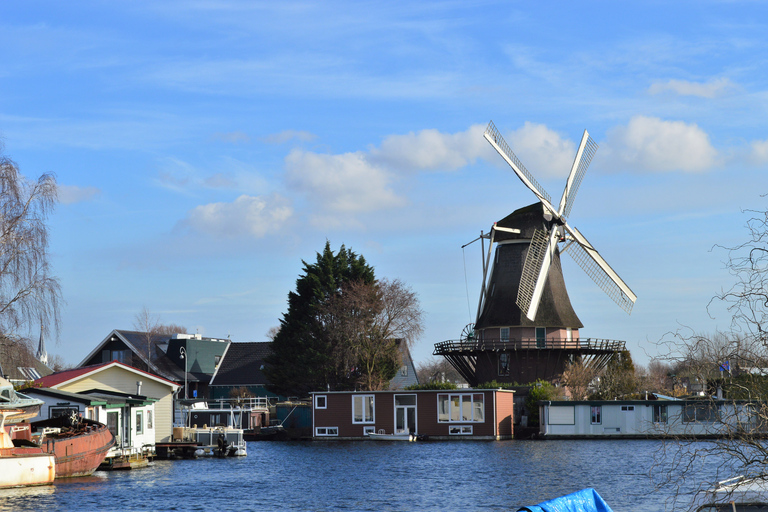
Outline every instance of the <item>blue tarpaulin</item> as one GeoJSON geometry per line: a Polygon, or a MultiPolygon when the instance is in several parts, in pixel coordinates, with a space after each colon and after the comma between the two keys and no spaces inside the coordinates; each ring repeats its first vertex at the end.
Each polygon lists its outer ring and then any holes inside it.
{"type": "Polygon", "coordinates": [[[555,499],[543,502],[539,504],[519,509],[518,512],[612,512],[612,510],[594,489],[588,488],[555,499]]]}

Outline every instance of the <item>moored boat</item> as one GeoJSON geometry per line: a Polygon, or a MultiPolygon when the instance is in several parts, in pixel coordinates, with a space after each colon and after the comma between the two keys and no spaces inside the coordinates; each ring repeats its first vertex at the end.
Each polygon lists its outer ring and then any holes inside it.
{"type": "Polygon", "coordinates": [[[44,453],[41,448],[32,446],[28,447],[16,447],[10,435],[18,429],[15,424],[29,418],[33,410],[35,416],[42,405],[42,401],[29,398],[14,391],[12,385],[4,379],[0,378],[0,488],[50,484],[55,479],[55,458],[52,454],[44,453]]]}
{"type": "Polygon", "coordinates": [[[105,425],[96,421],[76,416],[61,416],[31,423],[33,439],[46,453],[54,454],[56,458],[56,478],[63,478],[85,476],[91,475],[104,460],[109,450],[115,444],[115,438],[105,425]]]}
{"type": "Polygon", "coordinates": [[[403,441],[412,442],[417,440],[417,436],[406,431],[406,432],[387,434],[382,430],[377,433],[372,432],[367,434],[370,439],[378,441],[403,441]]]}

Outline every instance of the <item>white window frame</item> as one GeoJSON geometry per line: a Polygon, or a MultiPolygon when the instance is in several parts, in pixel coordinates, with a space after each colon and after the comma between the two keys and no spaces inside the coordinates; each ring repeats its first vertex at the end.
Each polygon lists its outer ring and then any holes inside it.
{"type": "Polygon", "coordinates": [[[352,395],[352,424],[375,424],[375,395],[352,395]],[[360,399],[360,404],[362,407],[362,420],[357,420],[356,417],[355,403],[357,399],[360,399]],[[367,418],[367,409],[365,406],[367,400],[370,400],[370,407],[371,417],[367,418]]]}
{"type": "Polygon", "coordinates": [[[437,395],[438,423],[485,423],[485,394],[476,392],[474,393],[441,393],[437,395]],[[447,419],[441,419],[441,398],[447,397],[448,407],[448,415],[447,419]],[[464,397],[470,397],[469,403],[470,416],[468,420],[463,416],[461,406],[465,402],[464,397]],[[459,401],[459,410],[455,411],[454,400],[457,397],[459,401]],[[480,414],[476,414],[478,411],[476,404],[481,404],[479,410],[480,414]],[[481,397],[481,401],[475,401],[476,396],[481,397]],[[455,415],[457,418],[453,419],[455,415]]]}
{"type": "Polygon", "coordinates": [[[628,406],[624,405],[626,406],[621,406],[621,410],[624,412],[630,411],[630,412],[634,411],[634,406],[628,406]]]}
{"type": "Polygon", "coordinates": [[[372,433],[376,433],[376,429],[375,426],[364,426],[363,429],[363,435],[366,436],[367,436],[372,433]]]}
{"type": "Polygon", "coordinates": [[[139,410],[137,410],[135,415],[135,419],[136,435],[140,435],[144,433],[144,422],[143,411],[139,410]]]}
{"type": "Polygon", "coordinates": [[[473,425],[449,425],[449,435],[473,435],[473,425]]]}
{"type": "Polygon", "coordinates": [[[327,409],[327,395],[315,395],[315,409],[327,409]],[[320,402],[321,398],[323,402],[323,404],[321,407],[320,402]]]}
{"type": "Polygon", "coordinates": [[[315,427],[315,437],[338,437],[338,427],[315,427]]]}
{"type": "Polygon", "coordinates": [[[590,406],[590,424],[595,425],[602,425],[602,406],[598,405],[597,406],[593,405],[594,406],[590,406]]]}

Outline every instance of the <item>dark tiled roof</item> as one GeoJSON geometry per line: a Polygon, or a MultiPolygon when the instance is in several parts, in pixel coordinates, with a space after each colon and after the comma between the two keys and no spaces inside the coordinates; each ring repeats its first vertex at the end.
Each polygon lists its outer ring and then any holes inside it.
{"type": "Polygon", "coordinates": [[[29,381],[34,380],[38,377],[35,372],[41,377],[51,374],[52,370],[36,359],[31,349],[23,341],[12,341],[7,338],[0,336],[0,376],[12,381],[29,381]]]}
{"type": "Polygon", "coordinates": [[[269,384],[263,373],[264,360],[271,351],[271,342],[232,342],[220,362],[219,366],[210,383],[211,386],[241,386],[264,385],[269,384]]]}

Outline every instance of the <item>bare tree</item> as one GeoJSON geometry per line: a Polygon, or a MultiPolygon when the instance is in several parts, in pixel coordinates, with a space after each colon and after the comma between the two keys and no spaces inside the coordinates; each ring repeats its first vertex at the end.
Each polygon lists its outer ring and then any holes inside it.
{"type": "Polygon", "coordinates": [[[398,280],[391,281],[384,279],[371,284],[360,281],[347,283],[339,294],[329,299],[320,311],[323,328],[333,352],[338,381],[352,381],[367,390],[384,390],[401,364],[400,342],[411,346],[422,331],[422,311],[415,293],[398,280]]]}
{"type": "MultiPolygon", "coordinates": [[[[716,295],[710,304],[725,303],[731,316],[730,331],[702,334],[683,329],[669,334],[660,344],[678,385],[686,385],[688,392],[699,396],[700,403],[691,408],[687,425],[699,425],[712,433],[714,438],[705,442],[672,436],[657,455],[657,461],[651,474],[658,487],[672,487],[672,507],[677,511],[690,494],[691,481],[696,482],[699,497],[713,487],[712,480],[701,482],[700,472],[704,469],[718,481],[741,474],[755,480],[765,489],[768,478],[768,392],[768,212],[753,212],[747,224],[749,236],[746,242],[737,246],[724,248],[727,252],[726,267],[735,279],[735,285],[716,295]]],[[[732,499],[729,492],[718,494],[717,501],[727,502],[732,499]]]]}
{"type": "MultiPolygon", "coordinates": [[[[35,182],[29,181],[20,174],[16,165],[10,158],[0,154],[0,335],[9,336],[24,336],[19,331],[25,327],[30,331],[40,325],[46,334],[53,331],[58,335],[59,321],[60,285],[58,279],[51,275],[48,250],[48,229],[46,221],[57,200],[57,191],[55,179],[52,175],[44,174],[35,182]]],[[[0,142],[0,153],[3,149],[0,142]]]]}
{"type": "Polygon", "coordinates": [[[153,348],[155,344],[163,338],[167,338],[177,333],[187,333],[186,327],[176,324],[164,324],[160,322],[160,317],[150,312],[150,311],[145,305],[140,312],[136,314],[133,325],[135,330],[140,333],[144,342],[144,347],[148,362],[152,361],[154,352],[153,348]]]}
{"type": "Polygon", "coordinates": [[[465,384],[466,382],[458,371],[452,366],[448,360],[443,357],[437,358],[433,357],[425,361],[418,363],[416,370],[419,382],[423,384],[431,382],[450,382],[456,384],[465,384]]]}
{"type": "Polygon", "coordinates": [[[567,364],[561,378],[562,382],[569,392],[573,400],[586,400],[589,394],[590,385],[598,374],[590,365],[584,365],[580,358],[568,364],[567,364]]]}

